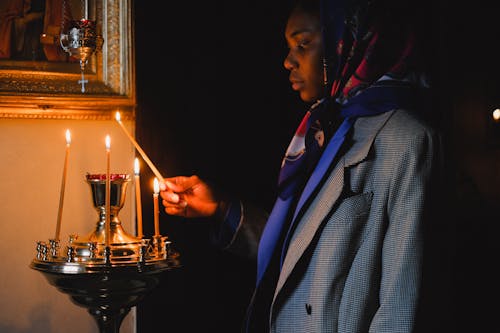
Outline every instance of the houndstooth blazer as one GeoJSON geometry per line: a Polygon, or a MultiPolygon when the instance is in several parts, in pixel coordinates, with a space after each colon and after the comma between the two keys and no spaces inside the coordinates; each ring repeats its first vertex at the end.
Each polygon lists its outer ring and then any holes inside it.
{"type": "MultiPolygon", "coordinates": [[[[440,141],[437,133],[409,111],[395,110],[378,115],[359,118],[355,123],[344,154],[321,175],[317,189],[299,212],[275,290],[268,323],[271,332],[296,333],[332,332],[347,333],[405,333],[414,331],[422,276],[423,230],[425,220],[428,215],[428,199],[440,141]]],[[[265,217],[259,212],[244,208],[241,222],[230,248],[255,253],[265,217]]]]}

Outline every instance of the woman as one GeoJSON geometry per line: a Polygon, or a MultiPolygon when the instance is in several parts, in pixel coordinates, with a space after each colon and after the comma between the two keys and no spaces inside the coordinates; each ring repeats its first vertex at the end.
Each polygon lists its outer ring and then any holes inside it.
{"type": "Polygon", "coordinates": [[[286,26],[285,37],[290,50],[283,64],[289,72],[292,89],[298,92],[302,100],[311,104],[291,141],[283,160],[278,181],[278,196],[272,211],[268,214],[245,202],[226,196],[195,175],[167,178],[161,186],[164,207],[168,214],[190,217],[213,217],[215,240],[219,246],[239,254],[257,258],[256,288],[249,306],[243,331],[250,332],[414,332],[417,328],[417,312],[422,300],[423,252],[423,229],[430,217],[434,176],[438,172],[439,136],[421,118],[427,89],[422,71],[419,37],[415,28],[416,18],[404,10],[405,5],[385,0],[363,1],[304,1],[294,4],[286,26]]]}

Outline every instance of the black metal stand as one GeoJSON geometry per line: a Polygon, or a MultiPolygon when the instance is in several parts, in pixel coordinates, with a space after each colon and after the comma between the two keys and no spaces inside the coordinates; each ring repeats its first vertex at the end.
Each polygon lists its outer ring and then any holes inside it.
{"type": "Polygon", "coordinates": [[[69,295],[75,304],[86,308],[96,321],[100,333],[118,333],[123,320],[133,306],[135,306],[151,291],[160,283],[160,273],[180,266],[176,259],[171,258],[144,264],[132,264],[115,266],[109,265],[93,266],[89,265],[85,266],[76,264],[61,263],[59,266],[36,260],[31,263],[31,268],[41,271],[51,285],[55,286],[60,291],[69,295]],[[84,272],[71,272],[72,268],[84,269],[84,272]],[[69,271],[66,273],[60,273],[65,270],[69,271]]]}

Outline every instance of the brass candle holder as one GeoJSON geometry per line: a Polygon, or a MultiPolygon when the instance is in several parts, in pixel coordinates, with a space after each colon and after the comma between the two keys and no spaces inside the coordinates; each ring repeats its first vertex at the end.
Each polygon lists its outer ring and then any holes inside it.
{"type": "Polygon", "coordinates": [[[43,273],[49,283],[60,291],[69,295],[74,303],[87,309],[96,320],[100,333],[118,333],[123,320],[133,306],[137,305],[149,292],[159,284],[160,273],[180,266],[179,254],[172,249],[168,236],[156,235],[150,239],[140,238],[127,233],[124,229],[119,218],[119,212],[124,205],[127,186],[130,181],[129,174],[110,174],[110,217],[106,216],[105,198],[106,194],[106,174],[86,174],[86,181],[90,185],[93,205],[99,217],[94,230],[84,237],[70,235],[67,244],[62,252],[60,240],[37,241],[36,256],[32,261],[30,267],[43,273]],[[109,223],[110,239],[106,242],[106,223],[109,223]]]}

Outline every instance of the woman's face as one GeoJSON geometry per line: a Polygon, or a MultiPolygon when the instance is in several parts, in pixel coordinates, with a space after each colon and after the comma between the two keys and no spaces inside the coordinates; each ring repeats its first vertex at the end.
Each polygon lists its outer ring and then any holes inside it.
{"type": "Polygon", "coordinates": [[[289,79],[292,84],[292,89],[299,92],[301,99],[306,102],[314,102],[323,97],[324,93],[323,78],[323,65],[322,67],[323,45],[319,17],[314,15],[297,10],[293,11],[288,20],[285,31],[285,37],[289,48],[289,52],[284,61],[285,68],[290,71],[289,79]]]}

